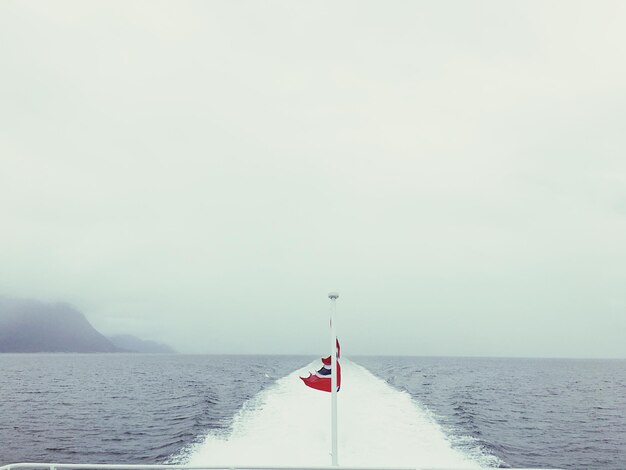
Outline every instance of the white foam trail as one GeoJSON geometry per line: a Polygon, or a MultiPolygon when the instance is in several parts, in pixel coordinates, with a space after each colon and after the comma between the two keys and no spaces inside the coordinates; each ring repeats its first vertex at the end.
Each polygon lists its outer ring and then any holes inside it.
{"type": "MultiPolygon", "coordinates": [[[[342,388],[338,396],[339,442],[339,464],[343,466],[390,466],[456,468],[478,468],[479,464],[452,446],[439,425],[404,392],[398,391],[357,364],[344,359],[342,363],[342,388]]],[[[245,405],[235,418],[230,433],[209,433],[203,442],[190,450],[188,465],[263,466],[330,466],[330,394],[307,388],[298,377],[307,375],[318,363],[314,363],[307,367],[296,371],[278,381],[245,405]]]]}

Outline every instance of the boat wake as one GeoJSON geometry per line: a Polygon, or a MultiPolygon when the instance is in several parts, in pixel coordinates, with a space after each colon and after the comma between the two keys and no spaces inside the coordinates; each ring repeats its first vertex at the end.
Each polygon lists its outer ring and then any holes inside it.
{"type": "MultiPolygon", "coordinates": [[[[480,452],[474,452],[470,455],[453,446],[441,427],[407,393],[397,390],[359,365],[345,359],[342,362],[343,380],[342,389],[338,395],[339,449],[339,465],[344,466],[360,466],[453,468],[477,468],[481,466],[480,452]]],[[[330,466],[330,394],[310,389],[302,384],[299,375],[306,376],[319,362],[315,362],[286,376],[245,404],[234,419],[232,427],[227,432],[212,430],[202,441],[188,449],[179,459],[189,465],[262,466],[330,466]]]]}

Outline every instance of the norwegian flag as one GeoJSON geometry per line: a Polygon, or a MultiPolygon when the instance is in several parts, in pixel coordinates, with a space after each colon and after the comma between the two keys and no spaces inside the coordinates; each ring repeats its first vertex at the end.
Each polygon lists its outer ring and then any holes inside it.
{"type": "MultiPolygon", "coordinates": [[[[309,373],[309,377],[300,377],[306,386],[322,391],[331,392],[331,374],[332,370],[331,365],[331,356],[322,359],[322,366],[315,374],[309,373]]],[[[340,353],[340,346],[338,340],[336,340],[337,354],[337,391],[339,391],[341,384],[341,367],[339,363],[340,353]]]]}

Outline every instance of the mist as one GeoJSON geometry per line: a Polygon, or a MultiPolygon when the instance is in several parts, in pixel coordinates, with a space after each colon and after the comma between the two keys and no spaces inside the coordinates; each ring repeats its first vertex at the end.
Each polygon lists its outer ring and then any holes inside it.
{"type": "Polygon", "coordinates": [[[626,357],[626,120],[625,5],[620,2],[322,2],[306,5],[290,2],[21,2],[0,4],[0,295],[71,303],[103,334],[132,334],[167,343],[183,353],[322,354],[328,342],[328,291],[338,290],[338,331],[345,354],[583,357],[626,357]]]}

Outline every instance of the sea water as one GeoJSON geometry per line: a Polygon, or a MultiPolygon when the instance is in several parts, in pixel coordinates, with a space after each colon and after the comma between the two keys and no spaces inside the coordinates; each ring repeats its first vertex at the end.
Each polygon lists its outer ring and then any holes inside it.
{"type": "MultiPolygon", "coordinates": [[[[329,465],[330,439],[329,394],[306,388],[299,380],[320,363],[314,357],[264,356],[15,354],[1,354],[0,359],[0,464],[25,461],[113,463],[185,463],[195,465],[329,465]]],[[[342,465],[476,468],[494,466],[531,466],[610,469],[626,468],[626,360],[530,360],[522,359],[358,357],[342,360],[343,382],[339,397],[339,458],[342,465]]]]}

